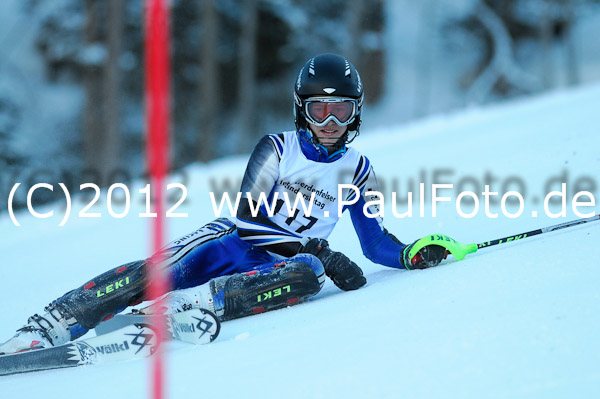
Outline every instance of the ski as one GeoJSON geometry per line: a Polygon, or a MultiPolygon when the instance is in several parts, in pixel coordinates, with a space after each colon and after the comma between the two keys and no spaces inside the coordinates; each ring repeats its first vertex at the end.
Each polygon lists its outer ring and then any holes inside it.
{"type": "MultiPolygon", "coordinates": [[[[31,372],[91,365],[106,364],[151,356],[157,351],[162,342],[159,338],[158,331],[151,323],[157,323],[157,316],[146,317],[139,315],[126,315],[118,321],[124,323],[117,328],[95,337],[75,341],[59,346],[5,355],[0,356],[0,376],[31,372]]],[[[210,311],[197,308],[165,317],[170,338],[194,344],[205,344],[214,341],[220,332],[220,323],[217,317],[210,311]]]]}
{"type": "Polygon", "coordinates": [[[82,366],[87,365],[104,364],[149,356],[155,352],[160,344],[156,332],[150,325],[138,324],[133,324],[107,334],[73,342],[63,345],[49,348],[33,350],[0,356],[0,376],[29,372],[82,366]]]}
{"type": "Polygon", "coordinates": [[[189,310],[164,316],[160,315],[146,315],[138,313],[119,314],[107,321],[99,324],[95,329],[96,335],[104,335],[120,329],[128,325],[139,323],[156,324],[164,317],[167,322],[167,327],[172,339],[198,345],[212,342],[218,335],[220,331],[220,321],[210,310],[199,308],[189,310]]]}

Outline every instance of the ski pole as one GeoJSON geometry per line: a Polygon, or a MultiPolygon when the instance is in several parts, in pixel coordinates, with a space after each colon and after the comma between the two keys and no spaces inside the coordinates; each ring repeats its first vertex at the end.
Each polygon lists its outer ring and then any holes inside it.
{"type": "Polygon", "coordinates": [[[529,237],[574,226],[577,225],[591,222],[600,220],[600,215],[598,215],[588,218],[583,218],[551,226],[545,227],[530,231],[514,235],[477,244],[477,249],[485,248],[496,245],[529,237]]]}
{"type": "Polygon", "coordinates": [[[436,234],[425,237],[415,243],[411,250],[410,256],[414,256],[421,248],[432,244],[441,246],[447,249],[457,260],[461,260],[468,254],[476,252],[480,249],[504,243],[518,240],[577,225],[600,220],[600,214],[589,218],[583,218],[522,233],[485,242],[477,244],[463,244],[445,235],[440,234],[436,234]]]}

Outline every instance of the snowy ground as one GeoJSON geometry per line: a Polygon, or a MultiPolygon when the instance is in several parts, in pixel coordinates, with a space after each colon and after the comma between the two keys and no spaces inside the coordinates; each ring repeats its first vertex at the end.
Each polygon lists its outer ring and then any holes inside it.
{"type": "MultiPolygon", "coordinates": [[[[305,304],[224,324],[217,342],[197,348],[174,342],[168,357],[168,393],[170,398],[287,397],[518,398],[600,398],[600,301],[599,222],[594,223],[480,251],[459,262],[450,259],[438,268],[421,271],[401,271],[374,265],[363,257],[347,216],[329,239],[333,247],[346,253],[363,267],[369,283],[358,291],[344,293],[328,282],[321,293],[305,304]]],[[[480,242],[577,218],[569,208],[566,218],[551,219],[543,213],[543,193],[558,188],[555,177],[565,175],[568,182],[568,206],[574,190],[590,189],[598,197],[600,103],[599,85],[493,107],[434,117],[417,123],[374,132],[365,130],[355,146],[371,159],[387,194],[393,190],[405,195],[408,185],[443,171],[441,180],[473,191],[475,180],[481,185],[487,172],[495,178],[491,191],[523,189],[526,201],[523,215],[517,219],[485,217],[483,207],[474,219],[465,219],[456,214],[454,190],[452,202],[439,204],[437,217],[419,217],[418,206],[412,218],[396,219],[387,200],[386,228],[406,242],[434,232],[445,233],[464,243],[480,242]]],[[[49,301],[110,267],[148,255],[149,220],[137,217],[138,204],[124,220],[108,217],[104,201],[95,209],[103,213],[102,219],[71,219],[60,229],[62,203],[49,207],[56,215],[41,221],[21,213],[16,216],[23,226],[15,227],[6,214],[0,217],[2,265],[0,272],[0,298],[3,304],[0,338],[8,339],[30,314],[37,312],[49,301]]],[[[140,398],[148,396],[148,362],[136,361],[123,364],[56,371],[0,378],[0,397],[5,398],[76,396],[90,398],[140,398]]],[[[189,200],[178,211],[189,211],[188,218],[170,219],[169,238],[183,234],[212,219],[208,194],[210,182],[240,179],[247,157],[243,156],[188,169],[189,200]]],[[[431,214],[431,201],[426,201],[425,214],[431,214]]],[[[131,189],[137,204],[142,197],[131,189]]]]}

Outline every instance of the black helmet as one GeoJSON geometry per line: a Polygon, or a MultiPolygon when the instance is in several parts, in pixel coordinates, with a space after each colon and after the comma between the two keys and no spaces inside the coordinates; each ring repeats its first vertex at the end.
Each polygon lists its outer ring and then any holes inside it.
{"type": "Polygon", "coordinates": [[[352,114],[345,120],[341,121],[333,115],[325,120],[326,124],[332,117],[339,125],[348,126],[348,130],[344,136],[341,145],[351,142],[359,133],[359,129],[361,122],[361,114],[363,99],[363,85],[357,69],[345,58],[339,55],[326,53],[313,57],[303,66],[299,73],[295,84],[294,97],[295,102],[294,109],[295,122],[297,130],[308,128],[308,121],[315,124],[320,124],[308,115],[307,106],[311,98],[324,98],[332,101],[336,99],[350,101],[353,105],[352,114]]]}

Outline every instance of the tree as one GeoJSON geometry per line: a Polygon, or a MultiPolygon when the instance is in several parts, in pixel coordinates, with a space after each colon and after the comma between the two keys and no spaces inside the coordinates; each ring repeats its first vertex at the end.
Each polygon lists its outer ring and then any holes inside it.
{"type": "Polygon", "coordinates": [[[243,16],[241,22],[239,60],[239,68],[238,72],[239,78],[238,82],[239,125],[242,131],[251,132],[250,134],[242,134],[238,141],[237,152],[242,153],[248,150],[249,141],[255,142],[257,134],[257,124],[256,105],[254,101],[256,97],[256,84],[257,78],[256,74],[257,64],[257,39],[258,13],[256,1],[252,0],[243,0],[243,16]]]}
{"type": "Polygon", "coordinates": [[[563,56],[564,63],[562,70],[568,84],[572,84],[578,81],[578,70],[571,30],[574,23],[574,1],[568,0],[479,0],[469,15],[457,21],[456,26],[470,33],[481,42],[481,57],[473,69],[465,73],[462,80],[470,98],[482,101],[493,95],[505,96],[520,93],[533,92],[556,85],[556,76],[559,71],[556,67],[553,55],[560,44],[564,43],[565,50],[563,56]],[[517,56],[520,46],[528,46],[528,51],[521,57],[530,57],[539,56],[539,70],[525,70],[517,56]]]}
{"type": "Polygon", "coordinates": [[[217,122],[220,99],[218,85],[219,80],[217,47],[219,42],[218,37],[218,14],[213,0],[202,0],[201,19],[202,32],[201,41],[202,45],[200,57],[201,74],[199,79],[200,83],[200,118],[198,126],[199,133],[198,138],[199,159],[205,162],[211,160],[214,156],[216,142],[217,128],[217,122]]]}
{"type": "Polygon", "coordinates": [[[104,178],[101,180],[108,185],[115,182],[109,180],[112,174],[118,171],[120,167],[121,141],[121,69],[119,64],[119,60],[122,52],[123,16],[122,0],[107,0],[107,57],[104,69],[104,93],[103,97],[104,107],[104,119],[106,128],[104,132],[101,132],[105,138],[102,149],[103,167],[102,165],[104,178]]]}

